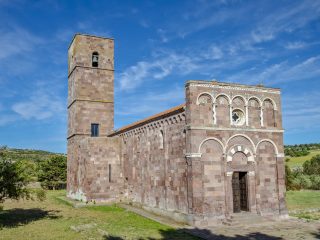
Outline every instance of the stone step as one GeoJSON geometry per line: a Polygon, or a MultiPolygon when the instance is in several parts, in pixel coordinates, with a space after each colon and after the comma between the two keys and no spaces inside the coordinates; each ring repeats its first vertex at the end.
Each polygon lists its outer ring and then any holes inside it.
{"type": "Polygon", "coordinates": [[[230,216],[229,221],[225,221],[225,224],[228,225],[234,225],[251,224],[257,224],[267,222],[273,220],[270,219],[254,213],[238,213],[230,216]]]}

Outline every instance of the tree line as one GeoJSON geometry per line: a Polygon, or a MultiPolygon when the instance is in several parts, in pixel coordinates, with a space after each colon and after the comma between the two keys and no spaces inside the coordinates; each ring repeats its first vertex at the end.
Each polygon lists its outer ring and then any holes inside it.
{"type": "Polygon", "coordinates": [[[285,145],[284,148],[285,155],[289,157],[294,157],[307,156],[310,152],[312,150],[320,150],[320,143],[312,143],[308,144],[290,145],[285,145]]]}

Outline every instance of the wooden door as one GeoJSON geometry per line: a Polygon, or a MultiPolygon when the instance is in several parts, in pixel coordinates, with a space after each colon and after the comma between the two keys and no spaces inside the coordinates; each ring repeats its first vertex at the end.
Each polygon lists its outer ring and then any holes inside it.
{"type": "Polygon", "coordinates": [[[240,187],[239,176],[239,172],[234,172],[232,177],[232,181],[233,199],[233,212],[236,213],[241,211],[240,200],[240,187]]]}
{"type": "Polygon", "coordinates": [[[247,188],[247,173],[245,172],[234,172],[232,178],[233,201],[233,212],[236,213],[242,211],[248,211],[248,207],[247,188]]]}
{"type": "Polygon", "coordinates": [[[239,175],[240,194],[240,207],[241,211],[248,211],[248,205],[247,188],[247,173],[245,172],[240,172],[239,175]]]}

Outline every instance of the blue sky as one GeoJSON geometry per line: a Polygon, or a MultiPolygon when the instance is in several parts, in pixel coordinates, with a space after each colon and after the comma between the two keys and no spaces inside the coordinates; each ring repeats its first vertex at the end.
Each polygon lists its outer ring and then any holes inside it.
{"type": "Polygon", "coordinates": [[[79,32],[115,38],[115,128],[119,127],[184,102],[184,82],[189,79],[200,79],[255,84],[262,83],[271,87],[278,87],[282,88],[283,116],[286,144],[320,142],[320,1],[251,1],[239,0],[199,1],[46,1],[0,0],[0,144],[12,147],[41,149],[59,152],[66,152],[66,128],[67,70],[67,49],[74,33],[79,32]]]}

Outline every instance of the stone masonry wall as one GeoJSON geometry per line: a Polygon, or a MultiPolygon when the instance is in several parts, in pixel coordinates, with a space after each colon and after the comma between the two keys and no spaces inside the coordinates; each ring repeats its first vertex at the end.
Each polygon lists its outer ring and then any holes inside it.
{"type": "Polygon", "coordinates": [[[125,131],[119,135],[122,141],[121,152],[121,160],[123,164],[123,175],[127,192],[127,197],[132,201],[153,209],[163,210],[167,212],[174,212],[187,213],[187,189],[186,172],[185,147],[185,122],[184,113],[179,113],[164,117],[135,128],[125,131]]]}

